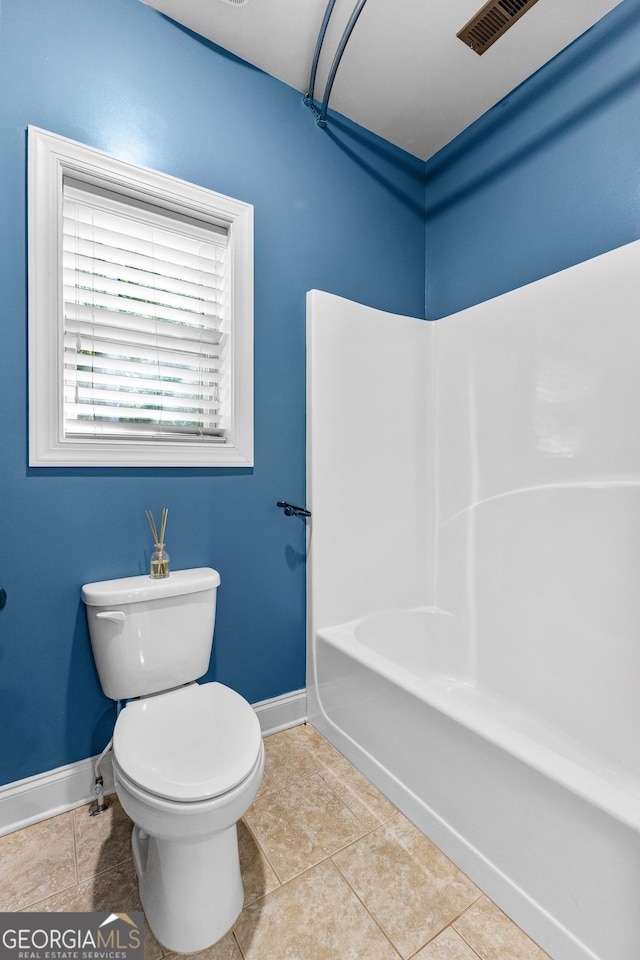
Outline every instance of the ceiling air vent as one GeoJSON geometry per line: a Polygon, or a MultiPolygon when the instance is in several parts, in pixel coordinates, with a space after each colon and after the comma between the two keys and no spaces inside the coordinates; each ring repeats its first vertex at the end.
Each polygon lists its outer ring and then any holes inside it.
{"type": "Polygon", "coordinates": [[[535,4],[538,0],[489,0],[459,32],[455,35],[477,53],[481,55],[525,13],[535,4]]]}

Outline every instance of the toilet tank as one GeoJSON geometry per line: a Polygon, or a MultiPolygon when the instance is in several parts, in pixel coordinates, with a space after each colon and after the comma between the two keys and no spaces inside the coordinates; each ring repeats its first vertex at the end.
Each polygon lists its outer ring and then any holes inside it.
{"type": "Polygon", "coordinates": [[[168,578],[155,580],[146,575],[92,583],[83,586],[81,595],[85,604],[93,654],[103,691],[112,700],[128,699],[166,690],[197,679],[207,672],[212,648],[217,589],[220,579],[218,572],[210,568],[172,571],[168,578]]]}

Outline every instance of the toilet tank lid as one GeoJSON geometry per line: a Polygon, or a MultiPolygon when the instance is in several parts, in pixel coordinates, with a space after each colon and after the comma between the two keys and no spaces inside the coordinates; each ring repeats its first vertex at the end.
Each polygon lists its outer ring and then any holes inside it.
{"type": "Polygon", "coordinates": [[[82,587],[81,596],[85,604],[95,606],[113,606],[193,593],[216,588],[220,583],[219,573],[211,567],[171,571],[169,578],[153,579],[146,575],[89,583],[82,587]]]}

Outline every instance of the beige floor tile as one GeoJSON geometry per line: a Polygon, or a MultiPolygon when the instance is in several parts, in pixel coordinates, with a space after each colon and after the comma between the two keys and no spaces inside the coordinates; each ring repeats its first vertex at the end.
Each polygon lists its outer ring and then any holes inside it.
{"type": "MultiPolygon", "coordinates": [[[[214,945],[199,953],[189,955],[189,960],[243,960],[242,955],[232,931],[230,932],[214,945]]],[[[185,954],[168,953],[164,955],[172,960],[182,960],[185,954]]]]}
{"type": "Polygon", "coordinates": [[[73,826],[73,813],[69,812],[0,838],[0,911],[10,911],[19,910],[38,900],[42,899],[75,884],[77,880],[73,826]]]}
{"type": "Polygon", "coordinates": [[[109,869],[84,882],[91,886],[92,894],[92,909],[101,911],[108,910],[114,912],[127,912],[127,910],[138,910],[142,909],[139,898],[137,878],[132,860],[128,860],[109,869]]]}
{"type": "Polygon", "coordinates": [[[265,746],[266,756],[265,769],[269,777],[279,786],[293,782],[311,774],[319,772],[330,766],[341,758],[341,754],[331,745],[309,724],[301,724],[265,738],[265,746]]]}
{"type": "Polygon", "coordinates": [[[295,783],[291,784],[258,803],[254,803],[245,816],[246,822],[262,847],[281,881],[289,880],[338,850],[364,832],[362,824],[319,775],[313,775],[295,783]]]}
{"type": "MultiPolygon", "coordinates": [[[[414,956],[413,960],[478,960],[478,956],[450,926],[444,930],[441,934],[414,956]]],[[[511,960],[504,956],[503,960],[511,960]]]]}
{"type": "Polygon", "coordinates": [[[322,771],[321,776],[330,787],[336,792],[368,830],[394,817],[398,812],[397,808],[345,758],[342,757],[328,769],[322,771]]]}
{"type": "Polygon", "coordinates": [[[120,805],[116,794],[108,798],[111,804],[108,809],[94,816],[89,815],[89,805],[78,808],[74,811],[74,822],[79,880],[84,880],[131,858],[131,835],[133,824],[120,805]]]}
{"type": "Polygon", "coordinates": [[[486,896],[482,896],[474,905],[455,921],[454,927],[464,939],[483,960],[503,960],[507,957],[511,960],[550,960],[547,954],[538,946],[493,903],[486,896]]]}
{"type": "Polygon", "coordinates": [[[398,955],[331,862],[326,861],[270,894],[263,900],[246,908],[233,928],[246,960],[398,960],[398,955]]]}
{"type": "MultiPolygon", "coordinates": [[[[135,912],[142,911],[133,861],[129,860],[57,894],[30,906],[26,912],[42,911],[47,912],[81,912],[88,911],[111,912],[135,912]]],[[[145,918],[145,960],[158,960],[163,954],[163,950],[151,931],[145,918]]]]}
{"type": "MultiPolygon", "coordinates": [[[[550,960],[545,953],[523,933],[309,724],[266,737],[267,771],[257,799],[237,827],[246,905],[233,933],[189,960],[396,960],[400,957],[416,960],[550,960]]],[[[83,807],[0,838],[0,911],[89,911],[130,912],[142,910],[130,850],[131,824],[117,802],[111,810],[92,819],[83,807]]],[[[145,923],[145,960],[162,960],[164,951],[145,923]]]]}
{"type": "Polygon", "coordinates": [[[254,801],[255,802],[260,800],[271,793],[278,790],[278,786],[269,776],[265,770],[261,783],[254,801]]]}
{"type": "Polygon", "coordinates": [[[258,899],[277,887],[280,883],[271,865],[244,820],[240,819],[237,826],[239,851],[241,871],[245,894],[244,902],[245,906],[258,899]]]}
{"type": "MultiPolygon", "coordinates": [[[[38,901],[23,908],[22,912],[90,912],[94,909],[93,904],[93,882],[89,880],[79,884],[75,884],[58,893],[38,901]]],[[[125,912],[130,912],[141,908],[130,905],[125,912]]]]}
{"type": "Polygon", "coordinates": [[[398,816],[334,856],[333,860],[402,956],[409,957],[447,925],[480,894],[472,882],[402,815],[398,816]]]}

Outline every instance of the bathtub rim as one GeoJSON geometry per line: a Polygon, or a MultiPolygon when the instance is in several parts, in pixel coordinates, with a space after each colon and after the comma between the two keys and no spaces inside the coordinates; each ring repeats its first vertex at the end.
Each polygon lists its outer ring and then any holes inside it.
{"type": "MultiPolygon", "coordinates": [[[[502,721],[488,718],[477,708],[460,700],[423,678],[418,678],[406,668],[367,646],[357,638],[355,631],[359,625],[382,614],[398,612],[429,612],[447,613],[440,608],[424,606],[408,608],[385,607],[344,623],[317,629],[312,637],[312,656],[314,680],[319,707],[327,722],[335,725],[326,714],[318,686],[317,643],[320,638],[352,656],[356,661],[387,677],[399,686],[462,725],[550,779],[640,834],[640,783],[636,792],[606,778],[605,771],[597,772],[537,741],[524,732],[518,730],[516,736],[502,721]]],[[[614,776],[615,771],[605,770],[614,776]]]]}

